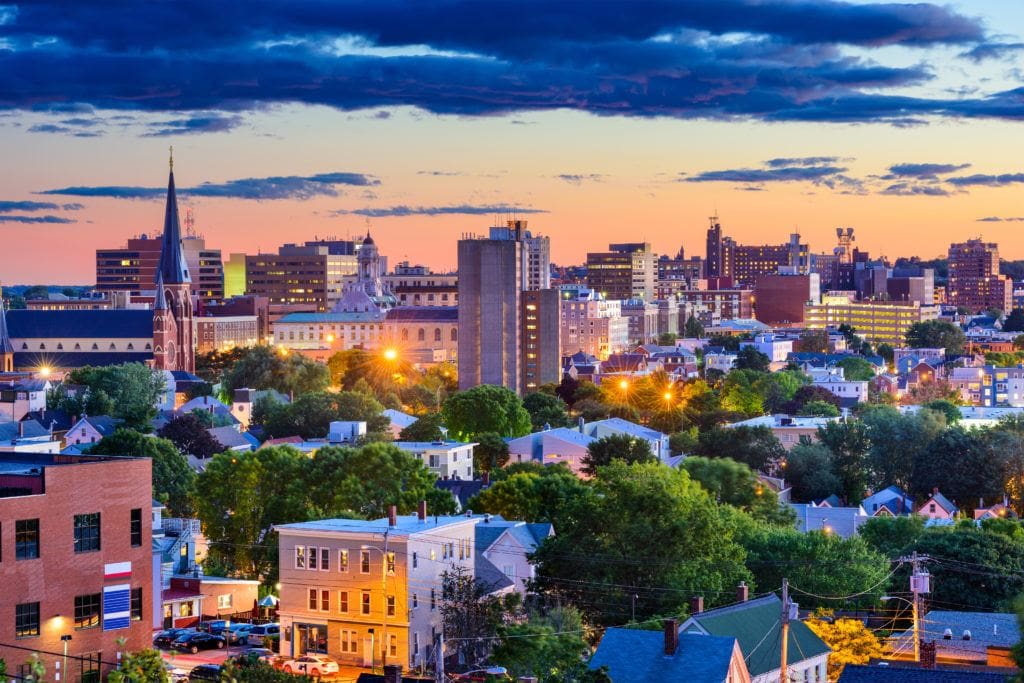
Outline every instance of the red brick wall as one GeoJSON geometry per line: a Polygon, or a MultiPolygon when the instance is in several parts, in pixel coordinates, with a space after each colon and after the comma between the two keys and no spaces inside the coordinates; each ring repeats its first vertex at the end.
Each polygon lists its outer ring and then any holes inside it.
{"type": "MultiPolygon", "coordinates": [[[[152,624],[151,465],[149,459],[122,459],[47,467],[44,473],[46,494],[0,499],[0,581],[4,596],[0,601],[0,642],[39,651],[47,669],[47,679],[51,681],[55,662],[61,659],[63,645],[59,637],[70,634],[68,669],[71,683],[78,680],[78,667],[73,655],[100,652],[104,662],[115,662],[118,649],[115,640],[124,637],[127,651],[136,651],[151,645],[152,624]],[[126,629],[103,632],[102,625],[78,631],[74,629],[74,600],[77,595],[101,593],[105,585],[127,584],[143,588],[142,619],[126,629]],[[101,516],[101,551],[74,554],[73,515],[100,512],[101,516]],[[39,518],[40,522],[40,551],[38,559],[15,560],[15,520],[39,518]],[[40,601],[40,636],[15,639],[15,604],[40,601]],[[131,577],[104,581],[104,564],[131,561],[131,577]],[[130,509],[142,509],[142,546],[130,546],[130,509]]],[[[9,671],[17,672],[18,665],[27,660],[32,652],[0,645],[0,656],[7,661],[9,671]]]]}

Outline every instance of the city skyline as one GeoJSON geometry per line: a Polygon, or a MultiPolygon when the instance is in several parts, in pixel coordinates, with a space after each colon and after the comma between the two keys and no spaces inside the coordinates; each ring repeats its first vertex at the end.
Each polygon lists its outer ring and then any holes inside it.
{"type": "Polygon", "coordinates": [[[948,244],[979,236],[998,243],[1005,258],[1024,258],[1024,247],[1012,239],[1024,218],[1017,198],[1024,179],[1012,146],[1024,113],[1023,77],[1012,61],[1024,43],[1024,10],[989,1],[951,4],[762,3],[741,20],[696,2],[620,28],[600,12],[581,26],[568,4],[543,17],[520,18],[487,45],[464,22],[422,29],[402,19],[398,2],[373,12],[342,5],[335,16],[320,17],[315,7],[249,21],[225,10],[226,31],[176,32],[181,15],[164,16],[170,38],[154,30],[128,36],[125,26],[148,25],[142,5],[114,23],[101,8],[60,22],[53,5],[0,6],[0,140],[8,159],[0,176],[0,282],[91,284],[95,249],[118,246],[135,234],[158,232],[167,146],[175,145],[182,209],[194,208],[198,231],[225,254],[273,252],[281,243],[364,233],[366,218],[393,263],[406,259],[448,271],[456,266],[456,242],[464,232],[482,233],[508,210],[529,221],[531,230],[551,237],[553,262],[576,263],[624,236],[651,242],[657,253],[702,255],[707,217],[717,212],[727,233],[742,243],[782,243],[796,230],[813,251],[831,251],[836,227],[855,227],[858,246],[874,255],[940,257],[948,244]],[[246,47],[256,85],[232,88],[214,41],[246,47]],[[86,84],[31,78],[44,63],[52,69],[95,58],[86,84]],[[811,37],[783,21],[793,9],[815,13],[818,31],[811,37]],[[383,89],[371,69],[406,69],[397,88],[383,89]],[[573,25],[570,43],[590,57],[562,55],[557,28],[573,25]],[[141,57],[129,56],[137,41],[148,41],[141,57]],[[212,73],[201,79],[196,66],[207,62],[212,73]],[[315,80],[314,94],[295,92],[315,80]]]}

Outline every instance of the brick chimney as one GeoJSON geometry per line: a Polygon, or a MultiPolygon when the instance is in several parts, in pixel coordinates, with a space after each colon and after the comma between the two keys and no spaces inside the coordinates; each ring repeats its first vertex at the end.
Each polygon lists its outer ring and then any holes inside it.
{"type": "Polygon", "coordinates": [[[402,673],[403,669],[401,665],[393,664],[388,664],[383,667],[384,672],[383,673],[384,683],[401,683],[402,679],[402,673]]]}
{"type": "Polygon", "coordinates": [[[393,528],[397,527],[397,506],[393,505],[388,507],[388,522],[390,527],[393,528]]]}
{"type": "Polygon", "coordinates": [[[663,619],[664,639],[664,652],[665,656],[674,656],[678,648],[679,641],[678,622],[676,619],[663,619]]]}
{"type": "Polygon", "coordinates": [[[737,602],[744,602],[748,601],[749,597],[749,587],[745,583],[745,581],[741,581],[737,587],[736,596],[737,602]]]}
{"type": "Polygon", "coordinates": [[[935,641],[927,642],[921,640],[919,645],[920,649],[920,664],[922,668],[930,669],[934,669],[936,665],[936,649],[937,649],[935,641]]]}
{"type": "Polygon", "coordinates": [[[690,600],[690,611],[691,615],[699,614],[704,611],[704,600],[703,596],[693,596],[690,600]]]}
{"type": "Polygon", "coordinates": [[[427,516],[427,504],[426,500],[422,500],[418,502],[417,512],[417,516],[420,523],[425,523],[427,516]]]}

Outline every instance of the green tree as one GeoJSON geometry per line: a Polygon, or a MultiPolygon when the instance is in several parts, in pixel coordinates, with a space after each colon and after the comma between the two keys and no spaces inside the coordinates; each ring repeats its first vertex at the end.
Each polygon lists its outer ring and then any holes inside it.
{"type": "Polygon", "coordinates": [[[85,367],[72,370],[66,378],[66,383],[86,386],[84,397],[69,398],[65,392],[57,392],[55,399],[59,405],[52,406],[66,410],[70,414],[109,415],[123,421],[126,427],[144,432],[151,431],[151,421],[156,415],[156,407],[162,398],[165,386],[163,374],[140,363],[127,363],[104,367],[85,367]]]}
{"type": "Polygon", "coordinates": [[[530,415],[532,430],[537,431],[544,429],[545,425],[551,428],[563,427],[568,424],[567,406],[563,400],[556,396],[534,391],[523,399],[523,406],[530,415]]]}
{"type": "Polygon", "coordinates": [[[123,653],[119,668],[108,675],[108,683],[169,683],[170,679],[162,657],[159,651],[152,649],[147,649],[134,653],[123,653]]]}
{"type": "Polygon", "coordinates": [[[906,334],[906,341],[911,348],[946,348],[946,354],[950,356],[960,354],[963,349],[966,339],[965,335],[959,326],[943,320],[931,320],[915,323],[909,328],[906,334]]]}
{"type": "Polygon", "coordinates": [[[442,411],[444,422],[455,436],[461,440],[470,440],[479,434],[490,432],[509,437],[518,437],[529,433],[531,423],[529,414],[516,394],[506,388],[489,385],[481,385],[454,395],[446,400],[442,411]]]}
{"type": "Polygon", "coordinates": [[[800,415],[805,416],[830,417],[839,417],[840,411],[833,403],[819,400],[809,401],[803,405],[799,412],[800,415]]]}
{"type": "Polygon", "coordinates": [[[892,345],[883,342],[879,344],[876,349],[876,353],[884,359],[887,364],[891,365],[894,361],[894,349],[892,345]]]}
{"type": "Polygon", "coordinates": [[[163,438],[147,436],[130,429],[119,428],[112,434],[102,439],[90,449],[90,453],[96,454],[139,457],[146,457],[152,459],[152,483],[153,497],[165,504],[172,515],[181,517],[190,516],[192,506],[190,498],[195,477],[195,472],[190,466],[187,460],[173,443],[163,438]]]}
{"type": "Polygon", "coordinates": [[[761,352],[754,346],[746,346],[741,348],[737,354],[737,359],[735,365],[736,369],[747,370],[752,370],[758,372],[767,372],[770,370],[771,360],[767,355],[761,352]]]}
{"type": "Polygon", "coordinates": [[[585,667],[584,660],[590,653],[590,648],[586,639],[587,631],[580,612],[572,606],[552,608],[544,613],[532,612],[524,623],[501,626],[498,632],[501,638],[491,655],[491,661],[506,668],[513,678],[533,676],[543,683],[559,683],[577,680],[585,667]]]}
{"type": "Polygon", "coordinates": [[[955,424],[961,420],[962,415],[958,407],[951,401],[947,399],[936,399],[923,404],[923,408],[940,413],[944,416],[946,424],[951,425],[955,424]]]}
{"type": "Polygon", "coordinates": [[[622,623],[630,618],[634,593],[636,618],[643,620],[657,614],[683,613],[690,594],[719,596],[730,592],[739,581],[751,578],[742,564],[745,552],[732,540],[732,531],[709,496],[685,471],[669,468],[657,463],[630,464],[615,461],[599,470],[593,484],[594,494],[577,498],[554,536],[547,538],[534,555],[537,566],[536,590],[546,595],[561,598],[581,609],[590,619],[603,624],[622,623]]]}
{"type": "Polygon", "coordinates": [[[1002,330],[1005,332],[1024,332],[1024,309],[1019,308],[1015,308],[1007,315],[1002,324],[1002,330]]]}
{"type": "Polygon", "coordinates": [[[819,501],[841,492],[841,482],[833,469],[831,452],[826,446],[816,443],[802,443],[794,446],[786,457],[786,466],[784,471],[786,483],[791,487],[791,496],[794,501],[801,502],[819,501]]]}
{"type": "Polygon", "coordinates": [[[462,566],[454,565],[442,572],[439,610],[444,636],[461,662],[473,667],[480,665],[489,655],[494,638],[505,618],[507,611],[501,599],[492,594],[492,588],[479,578],[475,578],[472,570],[462,566]]]}
{"type": "Polygon", "coordinates": [[[684,337],[691,339],[699,339],[703,337],[704,333],[704,327],[700,322],[692,313],[685,323],[684,332],[684,337]]]}
{"type": "Polygon", "coordinates": [[[895,517],[871,517],[858,529],[859,533],[872,548],[891,559],[896,558],[918,541],[925,531],[925,517],[918,515],[903,515],[895,517]]]}
{"type": "Polygon", "coordinates": [[[589,445],[587,455],[582,459],[583,466],[582,471],[591,476],[595,475],[598,468],[608,465],[614,460],[619,460],[630,463],[656,462],[648,441],[625,434],[613,434],[596,440],[589,445]]]}
{"type": "Polygon", "coordinates": [[[868,471],[866,465],[867,454],[871,444],[866,426],[858,421],[849,421],[845,422],[830,422],[818,429],[819,440],[831,451],[833,471],[841,482],[841,496],[851,503],[863,499],[867,484],[868,471]]]}
{"type": "Polygon", "coordinates": [[[728,373],[725,378],[719,391],[719,404],[721,408],[748,416],[760,415],[764,413],[763,399],[758,387],[759,382],[763,376],[761,372],[745,369],[737,369],[728,373]]]}
{"type": "Polygon", "coordinates": [[[954,501],[966,512],[972,512],[979,498],[991,500],[1000,498],[1007,488],[1004,479],[1006,454],[991,450],[986,440],[986,434],[956,426],[943,431],[932,440],[928,448],[916,450],[912,469],[912,485],[908,493],[921,498],[928,495],[937,487],[945,496],[954,501]]]}
{"type": "Polygon", "coordinates": [[[800,352],[811,353],[827,353],[829,349],[829,342],[827,330],[806,330],[799,338],[798,346],[800,352]]]}
{"type": "Polygon", "coordinates": [[[483,512],[500,515],[506,518],[531,522],[550,522],[558,529],[567,524],[578,499],[592,494],[591,486],[581,480],[564,466],[540,466],[532,471],[515,471],[519,464],[508,466],[513,472],[510,476],[494,483],[469,501],[469,507],[476,512],[483,512]]]}
{"type": "Polygon", "coordinates": [[[743,426],[739,427],[717,428],[703,432],[699,435],[698,454],[717,458],[728,457],[743,463],[754,470],[765,471],[786,458],[786,451],[770,429],[764,426],[752,427],[743,426]]]}
{"type": "Polygon", "coordinates": [[[745,465],[728,458],[706,458],[698,456],[690,456],[683,461],[682,466],[691,476],[720,503],[728,504],[748,512],[757,519],[788,526],[796,522],[790,507],[781,505],[775,492],[762,484],[754,472],[745,465]]]}
{"type": "Polygon", "coordinates": [[[479,435],[476,440],[477,444],[474,448],[473,454],[474,464],[474,473],[489,472],[505,466],[509,459],[509,447],[506,441],[496,433],[484,433],[479,435]]]}
{"type": "Polygon", "coordinates": [[[810,378],[801,372],[794,370],[785,370],[777,372],[766,374],[756,380],[754,384],[755,389],[762,395],[765,412],[773,414],[785,411],[786,404],[793,399],[797,391],[810,383],[810,378]]]}
{"type": "Polygon", "coordinates": [[[159,430],[158,435],[172,442],[183,455],[193,455],[200,458],[207,458],[224,450],[224,446],[207,431],[207,426],[199,416],[190,413],[176,417],[159,430]]]}
{"type": "Polygon", "coordinates": [[[815,401],[820,401],[832,403],[838,411],[840,407],[840,399],[823,387],[812,385],[806,385],[798,388],[794,394],[793,399],[785,405],[783,412],[791,414],[799,414],[803,411],[805,404],[815,401]]]}
{"type": "Polygon", "coordinates": [[[839,361],[836,365],[844,370],[844,378],[849,381],[870,381],[876,377],[875,366],[864,358],[859,356],[849,356],[839,361]]]}
{"type": "Polygon", "coordinates": [[[861,415],[862,422],[867,429],[870,445],[868,455],[869,483],[875,491],[895,484],[904,490],[913,489],[914,463],[918,459],[922,464],[927,460],[932,441],[946,429],[946,421],[940,413],[927,410],[914,414],[905,415],[888,406],[879,406],[864,411],[861,415]]]}
{"type": "Polygon", "coordinates": [[[669,332],[664,332],[659,335],[657,340],[657,344],[663,346],[674,346],[679,335],[669,332]]]}
{"type": "Polygon", "coordinates": [[[247,388],[259,390],[274,389],[284,394],[299,395],[304,393],[322,391],[330,385],[330,372],[327,366],[307,358],[301,354],[280,352],[269,346],[258,345],[244,350],[243,354],[226,373],[223,380],[224,390],[230,395],[237,388],[247,388]]]}
{"type": "Polygon", "coordinates": [[[736,353],[740,350],[740,343],[746,339],[740,336],[728,334],[715,334],[707,338],[707,346],[714,346],[723,347],[727,352],[736,353]]]}
{"type": "Polygon", "coordinates": [[[366,421],[368,433],[388,431],[388,419],[381,414],[384,409],[382,405],[370,395],[353,391],[343,391],[336,393],[319,392],[302,394],[289,404],[277,404],[264,419],[263,426],[268,437],[277,438],[296,435],[307,439],[324,437],[328,434],[331,421],[366,421]]]}
{"type": "Polygon", "coordinates": [[[407,427],[401,430],[399,437],[399,441],[426,442],[430,442],[442,439],[442,434],[441,427],[443,426],[440,413],[429,413],[424,415],[419,416],[417,420],[407,427]]]}

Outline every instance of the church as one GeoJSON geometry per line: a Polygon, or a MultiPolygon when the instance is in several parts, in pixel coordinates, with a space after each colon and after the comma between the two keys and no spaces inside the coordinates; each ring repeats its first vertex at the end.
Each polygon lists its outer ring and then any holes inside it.
{"type": "Polygon", "coordinates": [[[155,293],[153,307],[104,310],[5,310],[0,296],[0,372],[30,372],[59,373],[85,366],[102,366],[139,361],[159,370],[193,373],[195,368],[195,346],[193,336],[193,303],[190,291],[191,279],[184,253],[176,197],[173,161],[171,156],[160,261],[154,285],[155,293]]]}

